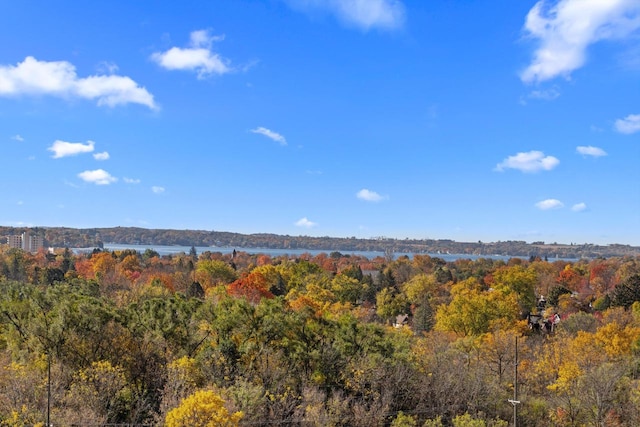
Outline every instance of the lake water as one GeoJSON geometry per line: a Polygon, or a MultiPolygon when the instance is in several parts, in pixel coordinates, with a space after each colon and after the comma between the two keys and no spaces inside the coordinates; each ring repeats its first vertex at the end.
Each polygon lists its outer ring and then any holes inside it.
{"type": "MultiPolygon", "coordinates": [[[[251,254],[263,254],[275,257],[284,255],[297,256],[307,253],[315,256],[322,253],[331,254],[332,250],[285,249],[259,248],[223,247],[201,247],[195,246],[197,254],[207,251],[227,254],[232,253],[234,249],[239,252],[245,252],[251,254]]],[[[182,246],[140,245],[119,244],[109,243],[104,245],[104,249],[112,251],[123,250],[133,250],[143,253],[146,249],[151,249],[157,252],[161,255],[171,255],[181,253],[189,253],[192,247],[182,246]]],[[[490,255],[454,254],[447,254],[435,253],[427,255],[440,258],[446,261],[454,261],[460,259],[465,259],[476,260],[481,258],[508,261],[512,256],[490,255]]],[[[384,252],[378,251],[351,251],[346,250],[338,252],[345,255],[357,255],[372,259],[379,256],[384,257],[384,252]]],[[[89,252],[93,250],[92,248],[75,248],[73,252],[89,252]]],[[[394,253],[395,258],[406,255],[412,258],[414,253],[394,253]]]]}

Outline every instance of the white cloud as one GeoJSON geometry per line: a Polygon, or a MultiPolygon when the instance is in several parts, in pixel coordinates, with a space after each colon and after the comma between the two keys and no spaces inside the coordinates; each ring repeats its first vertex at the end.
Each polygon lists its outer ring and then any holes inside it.
{"type": "Polygon", "coordinates": [[[123,180],[125,183],[130,184],[138,184],[142,181],[139,179],[135,179],[124,177],[123,180]]]}
{"type": "Polygon", "coordinates": [[[318,225],[318,224],[309,220],[305,217],[303,217],[295,223],[296,226],[306,228],[312,228],[318,225]]]}
{"type": "Polygon", "coordinates": [[[598,157],[607,156],[607,153],[602,149],[597,147],[589,146],[579,146],[575,149],[578,153],[583,155],[588,156],[598,157]]]}
{"type": "Polygon", "coordinates": [[[250,131],[253,133],[260,134],[265,136],[281,144],[282,145],[287,145],[287,142],[284,136],[278,133],[264,127],[259,127],[250,131]]]}
{"type": "Polygon", "coordinates": [[[370,202],[379,202],[388,198],[388,197],[378,194],[377,192],[366,189],[362,189],[355,194],[358,199],[370,202]]]}
{"type": "Polygon", "coordinates": [[[30,56],[15,66],[0,66],[0,96],[41,95],[47,95],[65,98],[71,98],[75,97],[96,100],[99,106],[105,105],[111,107],[124,104],[133,103],[144,105],[152,109],[157,108],[152,95],[145,88],[140,86],[129,77],[113,75],[98,75],[81,78],[77,76],[75,66],[67,61],[40,61],[30,56]]]}
{"type": "Polygon", "coordinates": [[[636,132],[640,131],[640,114],[631,114],[624,118],[625,119],[620,119],[616,120],[615,125],[615,129],[619,132],[625,134],[632,134],[636,132]]]}
{"type": "Polygon", "coordinates": [[[531,99],[544,100],[549,101],[557,99],[560,95],[560,91],[555,87],[549,89],[543,90],[534,90],[529,93],[528,96],[531,99]]]}
{"type": "Polygon", "coordinates": [[[588,46],[601,40],[621,39],[629,35],[640,27],[640,3],[636,0],[561,0],[557,1],[539,0],[527,15],[524,29],[533,38],[538,39],[540,44],[531,63],[522,73],[520,77],[525,82],[545,81],[560,76],[569,77],[570,73],[584,65],[588,46]]]}
{"type": "Polygon", "coordinates": [[[86,182],[93,183],[97,185],[108,185],[117,181],[117,179],[104,170],[100,169],[96,169],[98,170],[85,171],[78,174],[78,177],[86,182]]]}
{"type": "Polygon", "coordinates": [[[183,48],[173,47],[164,52],[156,52],[151,55],[151,59],[157,63],[162,67],[169,70],[189,70],[196,71],[199,79],[201,79],[213,74],[221,75],[232,71],[228,61],[210,49],[213,43],[224,39],[224,36],[211,36],[207,30],[200,30],[191,32],[189,47],[183,48]]]}
{"type": "Polygon", "coordinates": [[[17,202],[17,205],[21,206],[25,203],[21,200],[17,202]]]}
{"type": "Polygon", "coordinates": [[[543,152],[539,151],[532,151],[526,152],[517,153],[516,155],[508,157],[496,166],[495,171],[502,171],[505,169],[516,169],[525,172],[537,172],[543,170],[551,170],[557,166],[560,163],[558,159],[552,156],[545,156],[543,152]]]}
{"type": "Polygon", "coordinates": [[[390,30],[401,28],[404,24],[405,20],[405,8],[402,2],[398,0],[286,0],[293,8],[304,11],[312,11],[316,10],[325,11],[334,14],[338,19],[351,26],[355,26],[364,30],[375,28],[390,30]]]}
{"type": "Polygon", "coordinates": [[[536,207],[542,210],[546,210],[557,209],[564,207],[564,204],[560,201],[556,199],[546,199],[535,204],[536,207]]]}
{"type": "Polygon", "coordinates": [[[157,194],[161,194],[165,192],[165,188],[160,186],[152,186],[151,189],[153,193],[157,194]]]}
{"type": "Polygon", "coordinates": [[[574,204],[571,209],[572,211],[577,212],[581,212],[587,209],[587,205],[585,203],[581,202],[581,203],[574,204]]]}
{"type": "Polygon", "coordinates": [[[94,159],[101,161],[107,160],[111,157],[110,156],[108,152],[100,152],[102,153],[97,153],[93,154],[94,159]]]}
{"type": "Polygon", "coordinates": [[[24,140],[24,139],[21,135],[17,134],[17,135],[11,137],[11,139],[19,142],[23,142],[24,140]]]}
{"type": "Polygon", "coordinates": [[[102,74],[112,74],[116,73],[119,69],[119,67],[114,63],[106,61],[103,61],[98,64],[97,70],[102,74]]]}
{"type": "Polygon", "coordinates": [[[78,154],[87,153],[93,152],[95,143],[93,141],[89,141],[85,144],[81,143],[75,143],[56,140],[51,147],[48,148],[48,151],[52,151],[54,153],[53,157],[54,159],[78,155],[78,154]]]}

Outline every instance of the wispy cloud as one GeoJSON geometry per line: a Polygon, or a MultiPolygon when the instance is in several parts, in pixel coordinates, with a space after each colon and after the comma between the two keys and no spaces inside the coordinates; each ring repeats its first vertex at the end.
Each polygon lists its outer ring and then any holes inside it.
{"type": "Polygon", "coordinates": [[[577,212],[581,212],[586,210],[587,209],[587,205],[583,202],[575,204],[574,204],[571,209],[572,211],[577,212]]]}
{"type": "Polygon", "coordinates": [[[621,133],[626,134],[632,134],[640,131],[640,114],[631,114],[624,118],[616,120],[614,125],[616,130],[621,133]]]}
{"type": "Polygon", "coordinates": [[[524,28],[529,37],[539,40],[539,46],[530,65],[521,74],[521,79],[525,82],[540,82],[560,76],[569,77],[571,73],[585,64],[587,46],[602,40],[623,39],[640,27],[640,3],[636,0],[562,0],[556,1],[542,0],[537,2],[527,15],[524,28]]]}
{"type": "Polygon", "coordinates": [[[303,217],[295,223],[296,226],[304,228],[312,228],[317,226],[318,224],[309,220],[307,217],[303,217]]]}
{"type": "Polygon", "coordinates": [[[91,183],[98,185],[108,185],[117,181],[117,178],[114,177],[106,171],[102,169],[95,170],[90,170],[79,173],[78,176],[81,179],[86,182],[91,183]]]}
{"type": "Polygon", "coordinates": [[[607,153],[602,149],[597,147],[589,146],[577,146],[576,151],[580,154],[587,156],[598,157],[607,156],[607,153]]]}
{"type": "Polygon", "coordinates": [[[366,189],[362,189],[356,193],[356,197],[361,200],[363,200],[369,202],[379,202],[388,198],[387,196],[383,196],[374,191],[373,191],[366,189]]]}
{"type": "Polygon", "coordinates": [[[151,55],[151,59],[157,63],[162,67],[169,70],[180,70],[195,71],[200,80],[214,74],[220,75],[228,73],[232,70],[228,61],[212,50],[213,43],[224,39],[224,36],[211,36],[208,30],[198,30],[191,32],[189,46],[185,48],[173,47],[164,52],[156,52],[151,55]]]}
{"type": "Polygon", "coordinates": [[[140,184],[141,182],[141,180],[140,179],[136,179],[124,177],[123,180],[126,184],[140,184]]]}
{"type": "Polygon", "coordinates": [[[19,142],[23,142],[24,140],[24,138],[20,135],[19,134],[12,136],[11,139],[19,142]]]}
{"type": "Polygon", "coordinates": [[[552,101],[560,97],[561,94],[558,88],[554,86],[553,88],[545,89],[533,90],[526,95],[520,98],[520,105],[527,105],[527,100],[546,101],[552,101]]]}
{"type": "Polygon", "coordinates": [[[94,159],[100,161],[104,161],[109,159],[110,157],[109,153],[105,151],[106,152],[97,153],[93,154],[94,159]]]}
{"type": "Polygon", "coordinates": [[[96,75],[83,78],[79,78],[74,65],[66,61],[40,61],[30,56],[16,65],[0,66],[0,96],[12,96],[31,95],[35,96],[46,95],[55,96],[63,98],[78,98],[96,100],[99,106],[105,105],[111,107],[132,103],[144,105],[152,109],[157,109],[153,95],[129,77],[114,75],[96,75]]]}
{"type": "Polygon", "coordinates": [[[270,139],[281,144],[282,145],[287,145],[287,142],[284,136],[267,128],[263,127],[258,127],[258,128],[251,130],[251,132],[265,136],[270,139]]]}
{"type": "Polygon", "coordinates": [[[541,210],[547,210],[558,209],[564,207],[564,204],[560,201],[556,199],[547,199],[539,202],[535,204],[536,207],[541,210]]]}
{"type": "Polygon", "coordinates": [[[98,64],[97,70],[102,74],[112,74],[116,73],[119,69],[119,68],[116,63],[105,61],[103,61],[98,64]]]}
{"type": "Polygon", "coordinates": [[[374,28],[386,30],[393,30],[403,27],[405,20],[405,8],[403,3],[398,0],[286,0],[293,8],[299,10],[307,12],[320,11],[328,12],[334,15],[341,21],[347,25],[357,27],[365,31],[374,28]]]}
{"type": "Polygon", "coordinates": [[[557,166],[560,162],[556,157],[550,156],[546,156],[542,151],[535,151],[523,152],[508,157],[500,163],[496,165],[495,171],[503,171],[506,169],[515,169],[527,173],[536,172],[544,170],[551,170],[557,166]]]}
{"type": "Polygon", "coordinates": [[[46,150],[54,152],[52,157],[55,159],[66,157],[73,156],[85,153],[89,153],[94,151],[94,141],[89,141],[85,144],[81,143],[75,143],[57,140],[46,150]]]}
{"type": "Polygon", "coordinates": [[[161,194],[165,192],[165,188],[160,186],[152,186],[151,189],[153,193],[157,194],[161,194]]]}

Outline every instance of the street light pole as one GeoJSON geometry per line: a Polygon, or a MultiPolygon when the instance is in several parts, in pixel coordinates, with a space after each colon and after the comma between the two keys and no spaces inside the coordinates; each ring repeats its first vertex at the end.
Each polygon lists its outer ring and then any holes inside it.
{"type": "Polygon", "coordinates": [[[513,399],[509,399],[508,402],[512,404],[513,408],[513,427],[517,427],[517,406],[521,403],[518,399],[518,341],[516,335],[515,340],[515,349],[514,372],[514,395],[513,399]]]}
{"type": "Polygon", "coordinates": [[[50,413],[51,391],[51,359],[50,352],[51,351],[47,352],[47,404],[46,423],[46,427],[50,427],[51,426],[50,421],[50,413]]]}

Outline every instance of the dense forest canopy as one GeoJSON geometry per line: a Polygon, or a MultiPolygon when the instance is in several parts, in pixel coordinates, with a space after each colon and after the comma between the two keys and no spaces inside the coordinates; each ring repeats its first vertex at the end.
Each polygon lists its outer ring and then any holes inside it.
{"type": "Polygon", "coordinates": [[[452,240],[375,238],[367,239],[330,237],[286,236],[271,234],[244,234],[216,231],[151,229],[126,227],[79,229],[60,227],[40,227],[32,229],[0,226],[0,244],[4,236],[19,234],[28,230],[44,238],[45,246],[79,248],[92,248],[107,243],[149,245],[176,245],[181,246],[292,249],[299,249],[331,251],[392,251],[400,253],[424,253],[435,254],[439,253],[512,256],[525,257],[538,256],[542,258],[571,258],[575,259],[635,255],[640,255],[640,247],[616,244],[602,246],[585,243],[560,243],[515,241],[493,242],[456,242],[452,240]]]}
{"type": "Polygon", "coordinates": [[[48,404],[53,425],[99,425],[115,423],[178,426],[222,425],[389,426],[507,426],[513,419],[515,345],[518,339],[517,413],[519,425],[538,427],[563,426],[640,426],[640,258],[631,256],[573,262],[513,258],[508,261],[487,259],[447,261],[427,255],[368,258],[332,252],[328,254],[272,257],[262,254],[206,252],[160,256],[156,251],[102,251],[74,255],[69,249],[31,254],[18,249],[0,249],[0,426],[44,425],[48,404]]]}

